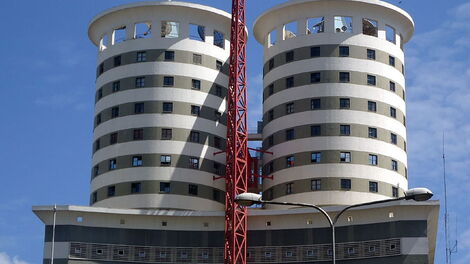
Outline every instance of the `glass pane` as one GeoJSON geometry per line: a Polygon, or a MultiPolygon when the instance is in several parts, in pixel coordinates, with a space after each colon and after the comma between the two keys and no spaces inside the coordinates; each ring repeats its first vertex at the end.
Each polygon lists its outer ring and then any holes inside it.
{"type": "Polygon", "coordinates": [[[177,22],[166,21],[162,21],[161,32],[161,37],[164,38],[178,38],[179,36],[179,23],[177,22]]]}

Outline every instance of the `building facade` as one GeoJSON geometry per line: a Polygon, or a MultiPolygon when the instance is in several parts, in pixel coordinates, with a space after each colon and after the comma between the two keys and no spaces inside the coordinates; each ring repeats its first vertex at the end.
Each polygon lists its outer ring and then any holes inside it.
{"type": "MultiPolygon", "coordinates": [[[[225,149],[229,46],[231,16],[226,12],[198,4],[167,1],[134,3],[110,9],[95,17],[89,25],[89,38],[98,48],[90,206],[34,206],[33,211],[45,225],[44,264],[58,264],[151,263],[224,263],[224,181],[217,179],[224,175],[225,155],[213,155],[225,149]]],[[[406,143],[404,55],[403,46],[411,38],[414,28],[413,20],[405,11],[379,0],[292,0],[268,10],[254,24],[254,36],[264,47],[264,62],[263,121],[257,134],[250,134],[250,140],[262,141],[263,149],[274,155],[263,154],[263,171],[273,179],[264,179],[262,189],[266,200],[313,203],[323,206],[332,216],[348,205],[401,196],[408,188],[406,143]]],[[[337,224],[336,248],[338,263],[434,264],[439,201],[420,202],[398,201],[381,205],[362,207],[347,212],[337,224]]],[[[249,209],[248,263],[331,263],[331,231],[322,214],[306,208],[265,207],[249,209]]]]}

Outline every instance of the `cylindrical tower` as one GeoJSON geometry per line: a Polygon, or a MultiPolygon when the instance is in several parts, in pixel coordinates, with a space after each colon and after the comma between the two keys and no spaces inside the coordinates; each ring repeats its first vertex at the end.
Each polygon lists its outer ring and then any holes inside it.
{"type": "Polygon", "coordinates": [[[264,77],[263,148],[274,153],[274,155],[264,155],[264,169],[266,173],[274,175],[274,180],[266,180],[263,187],[265,199],[294,202],[306,202],[321,205],[347,205],[400,196],[408,187],[407,174],[405,85],[403,44],[410,40],[414,31],[414,22],[406,12],[390,4],[375,0],[300,0],[288,2],[270,9],[258,18],[254,27],[254,36],[264,47],[264,77]]]}
{"type": "Polygon", "coordinates": [[[96,87],[92,177],[91,182],[91,202],[93,206],[117,208],[159,208],[193,210],[224,210],[224,181],[213,181],[214,176],[224,175],[225,156],[213,154],[224,149],[226,134],[225,99],[227,94],[230,22],[230,14],[211,7],[189,3],[167,1],[134,3],[110,9],[94,18],[89,27],[89,38],[99,48],[96,87]]]}

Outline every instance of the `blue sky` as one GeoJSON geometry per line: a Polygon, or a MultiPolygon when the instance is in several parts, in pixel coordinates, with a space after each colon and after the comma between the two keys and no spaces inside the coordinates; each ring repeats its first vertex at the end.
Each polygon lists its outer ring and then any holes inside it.
{"type": "MultiPolygon", "coordinates": [[[[87,25],[92,17],[103,10],[116,5],[136,1],[124,0],[85,0],[75,1],[53,0],[0,1],[0,21],[2,25],[0,72],[1,93],[0,98],[0,119],[3,127],[0,131],[0,178],[3,187],[0,196],[0,264],[29,264],[42,263],[44,226],[31,212],[31,206],[47,204],[71,204],[86,205],[88,201],[91,150],[95,65],[97,50],[87,38],[87,25]]],[[[446,133],[449,187],[449,210],[451,214],[453,239],[459,238],[459,252],[453,259],[456,264],[470,264],[470,203],[466,192],[470,190],[470,159],[468,153],[470,146],[470,59],[470,2],[466,0],[438,1],[416,1],[404,0],[400,6],[412,14],[416,23],[416,35],[407,46],[408,133],[410,186],[426,186],[434,191],[437,199],[443,200],[441,146],[443,129],[446,133]]],[[[260,118],[261,104],[261,76],[262,48],[254,39],[250,39],[249,45],[250,123],[254,124],[260,118]]],[[[248,0],[248,15],[250,30],[254,19],[268,7],[281,3],[285,0],[248,0]]],[[[441,217],[436,263],[444,263],[443,221],[441,217]]],[[[198,0],[193,2],[202,3],[229,11],[231,6],[229,0],[198,0]]]]}

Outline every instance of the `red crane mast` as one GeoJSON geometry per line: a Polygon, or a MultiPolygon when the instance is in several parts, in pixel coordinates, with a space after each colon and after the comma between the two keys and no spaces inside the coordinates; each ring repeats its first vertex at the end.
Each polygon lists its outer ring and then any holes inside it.
{"type": "Polygon", "coordinates": [[[235,203],[235,196],[242,193],[247,192],[248,184],[249,155],[248,148],[247,105],[246,51],[247,38],[245,10],[246,0],[232,0],[232,7],[231,30],[230,55],[230,67],[229,86],[227,102],[227,137],[226,160],[226,170],[225,225],[224,264],[246,264],[247,239],[247,209],[239,206],[235,203]]]}

